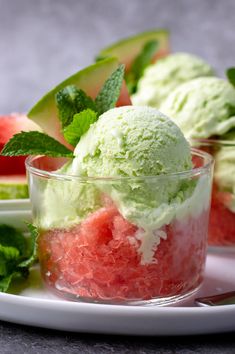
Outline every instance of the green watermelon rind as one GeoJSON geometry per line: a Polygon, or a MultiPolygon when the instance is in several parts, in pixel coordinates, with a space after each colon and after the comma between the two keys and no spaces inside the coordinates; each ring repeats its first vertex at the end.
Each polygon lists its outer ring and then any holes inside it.
{"type": "Polygon", "coordinates": [[[123,39],[103,49],[98,55],[97,59],[103,59],[108,57],[113,56],[118,58],[120,62],[126,64],[127,68],[130,63],[139,53],[143,47],[145,43],[151,40],[157,40],[159,43],[158,52],[162,52],[167,54],[169,51],[169,31],[165,29],[157,29],[151,31],[143,32],[139,34],[123,39]]]}
{"type": "Polygon", "coordinates": [[[83,89],[87,94],[93,98],[95,98],[106,80],[111,74],[119,65],[118,59],[114,57],[109,57],[84,69],[79,71],[62,82],[50,91],[40,99],[28,113],[27,116],[38,124],[46,133],[65,144],[64,136],[61,133],[61,128],[55,101],[55,94],[60,90],[65,87],[69,85],[74,85],[79,88],[83,89]]]}
{"type": "Polygon", "coordinates": [[[27,180],[23,178],[19,178],[19,181],[16,176],[5,176],[5,178],[4,179],[1,175],[0,182],[0,200],[20,199],[24,199],[29,198],[28,187],[27,180]]]}

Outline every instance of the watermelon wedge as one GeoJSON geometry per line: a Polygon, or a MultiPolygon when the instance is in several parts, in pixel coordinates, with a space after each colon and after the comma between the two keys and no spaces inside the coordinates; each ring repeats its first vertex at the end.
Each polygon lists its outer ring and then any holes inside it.
{"type": "MultiPolygon", "coordinates": [[[[14,113],[9,115],[0,116],[0,152],[4,146],[13,135],[21,132],[22,131],[31,131],[40,130],[39,126],[38,126],[33,122],[27,118],[27,116],[23,114],[14,113]]],[[[24,163],[26,158],[23,156],[12,157],[0,156],[0,175],[12,175],[25,174],[25,167],[24,163]]]]}
{"type": "Polygon", "coordinates": [[[124,63],[126,67],[126,71],[128,71],[133,61],[139,54],[146,43],[152,40],[158,41],[158,46],[155,57],[154,56],[154,61],[159,58],[165,56],[169,54],[169,32],[164,29],[157,29],[152,31],[144,32],[139,34],[122,40],[117,42],[112,45],[105,48],[100,51],[97,58],[98,60],[109,57],[117,57],[120,63],[124,63]]]}
{"type": "MultiPolygon", "coordinates": [[[[83,90],[91,97],[95,98],[100,90],[104,83],[120,64],[116,58],[107,58],[80,71],[65,80],[44,96],[28,113],[28,117],[34,121],[48,134],[67,146],[69,145],[65,140],[61,132],[61,127],[55,102],[55,94],[63,88],[69,85],[74,85],[83,90]]],[[[119,101],[117,103],[118,106],[123,105],[130,105],[131,103],[125,83],[123,83],[119,101]]]]}

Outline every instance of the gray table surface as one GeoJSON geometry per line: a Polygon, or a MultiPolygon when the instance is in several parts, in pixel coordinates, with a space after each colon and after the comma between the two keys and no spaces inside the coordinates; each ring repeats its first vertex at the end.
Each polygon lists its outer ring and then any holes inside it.
{"type": "MultiPolygon", "coordinates": [[[[235,14],[235,0],[229,0],[108,0],[0,0],[0,114],[12,112],[25,112],[47,91],[63,79],[90,63],[100,48],[122,37],[156,27],[164,27],[171,30],[172,51],[185,51],[197,54],[210,62],[222,77],[225,69],[235,64],[234,22],[235,14]]],[[[223,353],[235,353],[235,343],[234,334],[208,336],[200,337],[144,338],[75,334],[32,328],[0,322],[0,353],[81,353],[223,353]]]]}

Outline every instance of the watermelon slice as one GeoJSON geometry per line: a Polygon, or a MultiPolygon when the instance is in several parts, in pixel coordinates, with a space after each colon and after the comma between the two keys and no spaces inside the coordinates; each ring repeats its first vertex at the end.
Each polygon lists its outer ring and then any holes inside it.
{"type": "MultiPolygon", "coordinates": [[[[65,140],[61,132],[61,127],[55,102],[55,94],[63,88],[69,85],[74,85],[83,90],[91,97],[95,98],[106,80],[117,68],[119,64],[118,60],[115,58],[107,58],[78,72],[61,83],[48,93],[32,108],[28,114],[28,117],[34,121],[48,134],[67,146],[69,145],[65,140]]],[[[123,83],[122,89],[119,100],[117,104],[118,106],[123,105],[130,105],[131,103],[125,84],[123,83]]]]}
{"type": "Polygon", "coordinates": [[[99,54],[97,59],[105,58],[110,56],[118,58],[119,62],[125,64],[126,70],[127,71],[129,70],[133,61],[138,55],[141,51],[146,43],[152,40],[158,41],[158,46],[155,57],[154,56],[154,61],[159,58],[165,56],[169,54],[169,31],[162,29],[156,29],[156,30],[145,32],[122,40],[117,42],[110,46],[103,49],[99,54]]]}
{"type": "MultiPolygon", "coordinates": [[[[2,150],[4,146],[13,135],[21,132],[22,131],[26,131],[41,130],[35,123],[28,119],[26,115],[14,113],[9,115],[0,116],[0,150],[2,150]]],[[[24,164],[25,160],[25,156],[12,157],[0,156],[0,175],[4,175],[25,174],[25,166],[24,164]]]]}
{"type": "Polygon", "coordinates": [[[4,200],[11,199],[21,199],[28,198],[28,189],[27,180],[25,175],[10,175],[6,176],[0,176],[0,199],[4,200]]]}

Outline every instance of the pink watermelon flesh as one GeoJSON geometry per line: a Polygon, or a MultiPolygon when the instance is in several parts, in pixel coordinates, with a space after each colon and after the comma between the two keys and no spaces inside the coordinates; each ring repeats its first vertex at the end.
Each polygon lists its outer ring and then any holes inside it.
{"type": "Polygon", "coordinates": [[[131,102],[129,94],[125,82],[123,82],[119,98],[116,104],[117,107],[124,106],[132,105],[132,102],[131,102]]]}
{"type": "Polygon", "coordinates": [[[207,213],[203,213],[197,218],[192,218],[183,223],[175,221],[161,229],[167,233],[167,239],[161,241],[154,255],[154,262],[150,264],[141,264],[141,256],[138,251],[140,243],[134,235],[141,230],[123,218],[114,205],[107,205],[92,214],[80,224],[69,229],[56,229],[42,232],[39,241],[39,255],[43,277],[47,285],[53,290],[66,297],[77,296],[87,299],[96,300],[145,300],[157,297],[164,297],[187,293],[199,285],[202,280],[202,275],[206,252],[207,213]]]}
{"type": "MultiPolygon", "coordinates": [[[[28,119],[25,115],[15,113],[10,115],[0,116],[0,150],[2,150],[4,146],[13,135],[22,132],[20,131],[25,131],[38,130],[39,128],[35,123],[28,119]]],[[[25,161],[26,157],[24,156],[8,157],[4,156],[0,156],[0,175],[6,175],[25,174],[25,161]]]]}

